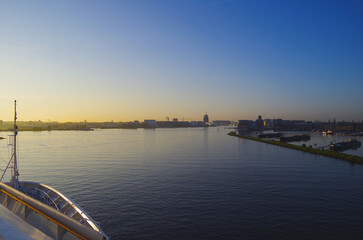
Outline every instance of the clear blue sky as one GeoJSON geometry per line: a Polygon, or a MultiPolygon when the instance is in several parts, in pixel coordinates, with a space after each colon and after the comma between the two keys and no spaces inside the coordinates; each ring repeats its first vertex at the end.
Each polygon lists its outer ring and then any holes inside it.
{"type": "Polygon", "coordinates": [[[208,112],[212,120],[223,119],[256,119],[260,114],[267,118],[326,120],[335,118],[339,120],[363,120],[363,1],[239,1],[235,0],[187,1],[136,1],[92,1],[88,0],[66,1],[45,1],[0,1],[0,79],[1,83],[0,106],[0,119],[7,120],[12,118],[12,100],[18,99],[20,120],[57,120],[122,121],[151,118],[162,119],[166,116],[184,118],[188,120],[201,120],[203,113],[208,112]]]}

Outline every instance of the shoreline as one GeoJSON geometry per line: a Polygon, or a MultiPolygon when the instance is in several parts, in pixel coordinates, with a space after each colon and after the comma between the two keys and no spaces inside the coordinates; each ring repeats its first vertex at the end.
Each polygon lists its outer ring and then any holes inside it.
{"type": "Polygon", "coordinates": [[[310,147],[305,147],[292,144],[278,141],[271,140],[267,140],[254,137],[239,135],[234,132],[229,132],[228,135],[250,140],[278,146],[293,149],[311,153],[316,155],[320,155],[332,158],[348,161],[352,163],[354,163],[363,164],[363,157],[343,153],[334,151],[317,149],[310,147]]]}
{"type": "MultiPolygon", "coordinates": [[[[44,129],[46,128],[39,129],[25,128],[20,128],[16,131],[21,132],[30,132],[28,131],[37,132],[41,132],[60,131],[89,131],[100,130],[119,129],[133,130],[142,129],[148,129],[146,130],[153,129],[168,129],[187,128],[202,128],[215,127],[219,127],[217,126],[192,126],[186,127],[182,126],[184,127],[158,127],[154,128],[142,127],[134,128],[124,127],[120,127],[96,128],[90,128],[85,129],[79,128],[59,129],[44,129]]],[[[0,129],[0,132],[12,132],[15,130],[11,129],[0,129]]]]}

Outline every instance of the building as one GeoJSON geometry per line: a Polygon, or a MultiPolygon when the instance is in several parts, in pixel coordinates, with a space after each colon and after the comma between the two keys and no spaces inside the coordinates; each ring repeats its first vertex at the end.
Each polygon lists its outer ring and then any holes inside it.
{"type": "Polygon", "coordinates": [[[190,124],[191,127],[204,127],[208,126],[205,122],[201,121],[191,121],[190,124]]]}
{"type": "Polygon", "coordinates": [[[144,124],[145,124],[147,128],[156,128],[157,127],[156,122],[156,120],[144,120],[144,124]]]}
{"type": "Polygon", "coordinates": [[[173,118],[173,122],[176,123],[178,122],[178,118],[173,118]]]}
{"type": "Polygon", "coordinates": [[[213,124],[217,126],[229,125],[232,123],[230,121],[226,120],[217,120],[213,121],[213,124]]]}
{"type": "Polygon", "coordinates": [[[247,131],[252,130],[253,126],[253,121],[251,120],[239,120],[238,125],[238,129],[242,130],[246,130],[247,131]]]}
{"type": "Polygon", "coordinates": [[[272,120],[270,119],[265,119],[264,122],[264,127],[269,128],[273,127],[272,126],[272,120]]]}
{"type": "Polygon", "coordinates": [[[208,117],[207,112],[203,117],[203,122],[205,123],[209,122],[209,115],[208,117]]]}
{"type": "Polygon", "coordinates": [[[264,126],[264,120],[263,122],[262,117],[263,116],[259,115],[257,120],[256,121],[256,130],[262,130],[264,126]]]}

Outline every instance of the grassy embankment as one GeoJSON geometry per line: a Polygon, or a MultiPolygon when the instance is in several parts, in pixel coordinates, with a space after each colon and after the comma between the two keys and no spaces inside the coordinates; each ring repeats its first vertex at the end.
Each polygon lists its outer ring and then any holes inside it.
{"type": "Polygon", "coordinates": [[[294,149],[315,154],[329,157],[348,161],[354,163],[356,163],[363,164],[363,157],[352,155],[342,153],[334,151],[326,150],[315,149],[315,148],[304,146],[300,146],[287,143],[273,140],[267,140],[254,137],[239,135],[234,132],[230,132],[228,135],[237,137],[251,140],[265,143],[280,146],[282,147],[294,149]]]}

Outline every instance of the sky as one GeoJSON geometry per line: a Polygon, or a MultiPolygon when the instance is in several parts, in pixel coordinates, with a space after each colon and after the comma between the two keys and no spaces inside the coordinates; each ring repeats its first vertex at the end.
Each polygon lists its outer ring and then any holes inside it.
{"type": "Polygon", "coordinates": [[[20,1],[0,0],[0,120],[11,120],[13,116],[13,100],[18,100],[18,119],[25,121],[31,120],[54,121],[128,121],[150,119],[162,120],[166,117],[200,121],[207,111],[211,120],[225,120],[256,119],[258,114],[265,118],[301,119],[308,120],[363,120],[363,1],[307,1],[290,0],[282,1],[194,0],[188,1],[166,0],[94,1],[90,0],[64,1],[20,1]]]}

